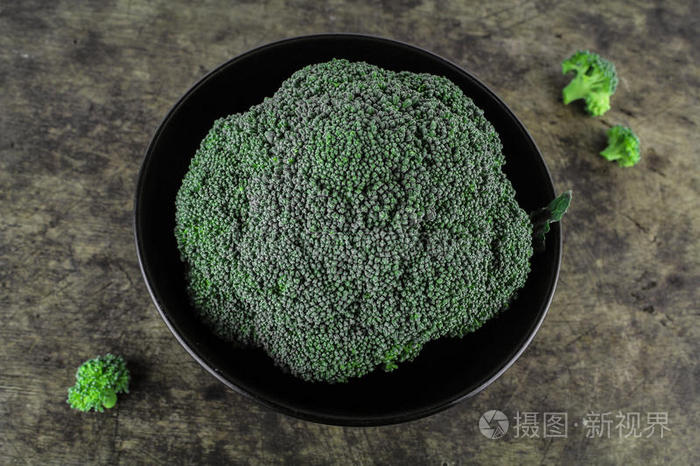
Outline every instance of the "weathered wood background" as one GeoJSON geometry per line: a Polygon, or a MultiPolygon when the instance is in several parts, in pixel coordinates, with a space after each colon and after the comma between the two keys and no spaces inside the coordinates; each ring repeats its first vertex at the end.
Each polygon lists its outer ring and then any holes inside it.
{"type": "Polygon", "coordinates": [[[20,464],[149,463],[305,463],[573,464],[700,464],[700,408],[698,397],[699,174],[700,120],[700,3],[696,1],[626,1],[608,2],[508,0],[502,3],[448,0],[357,1],[269,0],[231,2],[141,1],[45,2],[0,0],[0,431],[0,463],[20,464]],[[148,140],[167,110],[194,81],[220,63],[255,46],[288,36],[327,31],[365,32],[411,42],[445,56],[477,74],[503,98],[527,126],[543,151],[559,190],[574,189],[574,206],[565,219],[565,248],[561,280],[548,317],[530,348],[505,375],[480,395],[436,416],[403,425],[368,429],[331,427],[304,422],[271,412],[224,388],[187,355],[160,320],[141,280],[132,237],[132,202],[137,172],[148,140]],[[558,95],[568,79],[560,74],[559,61],[578,48],[590,48],[615,61],[622,79],[610,112],[600,119],[587,118],[580,105],[563,106],[558,95]],[[69,409],[64,400],[78,364],[87,358],[109,351],[124,354],[133,372],[132,392],[107,414],[82,414],[69,409]],[[567,411],[570,427],[567,439],[486,438],[476,428],[481,413],[494,407],[507,413],[567,411]],[[590,412],[667,412],[670,431],[647,438],[587,438],[580,419],[590,412]],[[624,170],[595,155],[605,145],[605,129],[619,123],[631,125],[641,137],[644,157],[638,166],[624,170]]]}

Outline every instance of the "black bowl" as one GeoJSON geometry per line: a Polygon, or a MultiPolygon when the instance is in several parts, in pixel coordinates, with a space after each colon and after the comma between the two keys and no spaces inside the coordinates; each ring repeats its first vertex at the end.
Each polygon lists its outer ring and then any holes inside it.
{"type": "Polygon", "coordinates": [[[427,344],[417,359],[390,373],[379,370],[365,377],[342,384],[307,383],[283,372],[260,349],[237,349],[215,337],[194,315],[185,290],[184,271],[174,237],[175,196],[195,150],[216,119],[229,114],[243,111],[275,92],[281,82],[303,66],[338,58],[367,62],[388,69],[430,73],[450,78],[482,109],[501,137],[507,162],[504,170],[514,186],[520,206],[527,211],[543,206],[554,198],[553,184],[542,156],[524,126],[500,99],[475,77],[449,61],[419,48],[391,40],[354,34],[324,34],[289,39],[263,46],[232,59],[202,78],[171,109],[156,132],[147,150],[138,181],[135,203],[135,237],[140,266],[150,294],[164,321],[181,344],[208,371],[230,388],[282,413],[322,423],[344,425],[382,425],[412,420],[435,413],[479,392],[501,375],[520,355],[532,339],[542,322],[553,296],[560,266],[562,237],[559,224],[555,224],[548,235],[546,251],[532,257],[532,269],[526,284],[510,308],[476,332],[459,339],[443,339],[427,344]]]}

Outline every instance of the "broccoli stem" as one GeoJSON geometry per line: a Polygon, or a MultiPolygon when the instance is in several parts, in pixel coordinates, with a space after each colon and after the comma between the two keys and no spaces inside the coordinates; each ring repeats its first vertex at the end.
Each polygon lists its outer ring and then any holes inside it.
{"type": "Polygon", "coordinates": [[[585,81],[581,79],[574,79],[562,90],[563,98],[563,103],[568,104],[573,101],[580,99],[584,99],[590,92],[590,86],[586,85],[585,81]]]}
{"type": "Polygon", "coordinates": [[[109,409],[113,408],[116,404],[117,400],[117,396],[115,392],[111,390],[104,392],[102,399],[101,400],[101,401],[104,407],[108,409],[109,409]]]}
{"type": "Polygon", "coordinates": [[[617,160],[621,158],[621,154],[624,153],[624,144],[619,141],[605,148],[600,154],[610,161],[617,160]]]}

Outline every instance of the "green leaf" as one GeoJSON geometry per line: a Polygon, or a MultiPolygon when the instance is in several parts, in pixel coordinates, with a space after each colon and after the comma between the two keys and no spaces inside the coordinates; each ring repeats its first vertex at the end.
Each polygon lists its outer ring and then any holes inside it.
{"type": "Polygon", "coordinates": [[[559,222],[568,209],[570,205],[572,197],[572,191],[570,190],[563,193],[552,201],[545,207],[536,210],[530,213],[530,217],[533,227],[533,248],[538,252],[545,250],[545,239],[546,235],[550,230],[550,223],[559,222]]]}
{"type": "Polygon", "coordinates": [[[571,202],[572,196],[572,191],[570,190],[563,193],[558,197],[553,200],[548,206],[548,208],[551,213],[550,222],[556,222],[560,221],[562,217],[565,213],[569,207],[571,202]]]}

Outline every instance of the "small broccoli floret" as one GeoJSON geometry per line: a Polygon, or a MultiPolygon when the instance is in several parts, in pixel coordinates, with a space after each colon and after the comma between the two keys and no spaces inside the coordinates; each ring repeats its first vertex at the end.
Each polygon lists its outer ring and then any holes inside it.
{"type": "Polygon", "coordinates": [[[302,68],[285,81],[274,95],[247,111],[217,120],[195,155],[177,196],[175,237],[187,269],[189,290],[196,311],[218,336],[231,341],[262,347],[280,367],[307,381],[343,382],[381,368],[389,371],[416,357],[427,342],[446,336],[459,337],[475,330],[509,304],[514,292],[523,286],[530,268],[532,226],[526,213],[518,206],[514,190],[501,168],[505,161],[499,136],[481,111],[456,85],[444,77],[386,70],[364,63],[335,60],[302,68]]]}
{"type": "Polygon", "coordinates": [[[75,386],[68,389],[68,402],[72,408],[82,411],[93,409],[100,412],[114,407],[117,401],[117,393],[128,393],[128,386],[130,378],[124,359],[120,356],[109,354],[85,361],[77,370],[75,386]]]}
{"type": "Polygon", "coordinates": [[[570,205],[572,197],[572,191],[570,190],[563,193],[552,201],[546,206],[530,213],[530,218],[533,225],[533,248],[538,252],[544,250],[545,246],[545,239],[546,235],[550,230],[550,223],[559,222],[568,209],[570,205]]]}
{"type": "Polygon", "coordinates": [[[622,167],[629,167],[635,165],[640,159],[640,143],[638,137],[630,128],[619,125],[610,128],[608,132],[608,146],[599,154],[609,161],[617,161],[618,165],[622,167]]]}
{"type": "Polygon", "coordinates": [[[610,109],[610,98],[614,93],[617,87],[618,79],[614,64],[604,59],[595,53],[587,51],[578,51],[562,62],[562,71],[564,75],[573,70],[576,74],[573,79],[563,90],[563,99],[564,105],[579,99],[584,99],[587,111],[594,116],[601,116],[610,109]]]}

